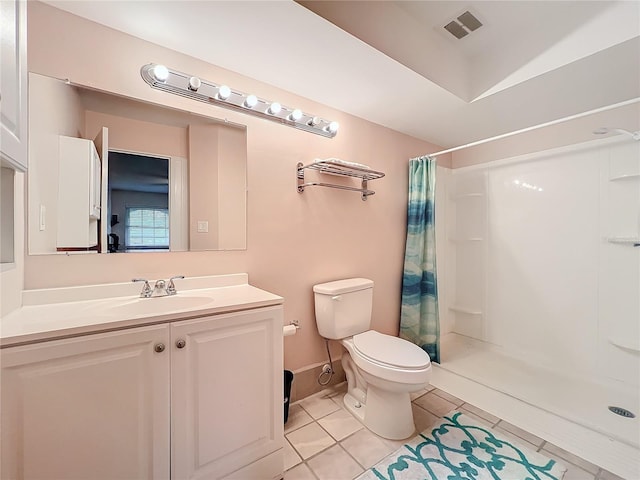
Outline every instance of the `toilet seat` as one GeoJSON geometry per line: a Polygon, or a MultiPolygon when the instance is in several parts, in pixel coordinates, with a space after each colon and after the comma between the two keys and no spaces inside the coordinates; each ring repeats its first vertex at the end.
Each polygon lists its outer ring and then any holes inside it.
{"type": "Polygon", "coordinates": [[[408,384],[419,384],[429,382],[431,367],[430,359],[427,353],[419,347],[406,340],[370,330],[341,341],[347,349],[356,365],[365,372],[381,379],[408,384]]]}
{"type": "Polygon", "coordinates": [[[430,363],[430,359],[427,353],[416,345],[408,341],[401,338],[383,334],[374,330],[370,330],[363,333],[353,336],[354,347],[357,352],[365,358],[381,366],[411,370],[424,370],[430,363]]]}

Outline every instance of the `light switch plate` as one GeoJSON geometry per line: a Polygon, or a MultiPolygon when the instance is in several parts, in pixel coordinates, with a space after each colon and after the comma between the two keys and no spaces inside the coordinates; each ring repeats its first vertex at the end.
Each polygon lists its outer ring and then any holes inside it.
{"type": "Polygon", "coordinates": [[[43,232],[46,228],[46,209],[45,205],[40,204],[39,226],[39,230],[43,232]]]}

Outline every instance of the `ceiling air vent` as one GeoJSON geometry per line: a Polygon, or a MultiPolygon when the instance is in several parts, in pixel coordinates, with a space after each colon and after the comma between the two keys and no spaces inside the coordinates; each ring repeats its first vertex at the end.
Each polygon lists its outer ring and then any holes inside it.
{"type": "Polygon", "coordinates": [[[446,30],[458,39],[460,39],[472,32],[476,30],[483,25],[475,16],[468,11],[466,11],[457,17],[457,21],[453,20],[443,27],[446,30]]]}

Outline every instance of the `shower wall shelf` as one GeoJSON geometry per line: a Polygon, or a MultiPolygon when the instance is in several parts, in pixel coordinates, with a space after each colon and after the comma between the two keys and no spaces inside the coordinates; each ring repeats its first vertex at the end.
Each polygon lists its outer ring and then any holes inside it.
{"type": "Polygon", "coordinates": [[[605,240],[610,243],[624,245],[629,245],[635,247],[640,247],[640,237],[609,237],[605,240]]]}
{"type": "Polygon", "coordinates": [[[630,338],[610,337],[608,340],[610,343],[620,348],[637,352],[640,352],[640,339],[632,337],[630,338]]]}
{"type": "Polygon", "coordinates": [[[480,242],[485,240],[481,237],[470,237],[466,238],[459,239],[453,238],[448,238],[449,241],[453,243],[464,242],[480,242]]]}
{"type": "Polygon", "coordinates": [[[375,171],[370,169],[366,166],[333,158],[317,160],[310,164],[306,165],[302,163],[298,163],[296,168],[297,178],[297,188],[299,193],[304,193],[305,187],[318,186],[360,192],[362,200],[366,201],[368,196],[375,194],[375,191],[368,189],[368,181],[378,179],[384,177],[384,173],[375,171]],[[321,173],[339,176],[360,178],[361,182],[361,188],[351,186],[332,183],[318,182],[305,182],[305,169],[315,170],[321,173]]]}
{"type": "Polygon", "coordinates": [[[485,195],[484,193],[474,192],[470,192],[472,193],[468,193],[452,196],[451,199],[454,202],[459,200],[472,198],[476,197],[484,197],[485,195]]]}
{"type": "Polygon", "coordinates": [[[640,179],[640,173],[634,173],[632,174],[625,174],[609,178],[609,181],[619,181],[636,179],[636,180],[640,179]]]}
{"type": "Polygon", "coordinates": [[[452,306],[449,306],[449,310],[460,313],[463,313],[473,315],[482,315],[482,311],[466,307],[454,305],[450,305],[452,306]]]}

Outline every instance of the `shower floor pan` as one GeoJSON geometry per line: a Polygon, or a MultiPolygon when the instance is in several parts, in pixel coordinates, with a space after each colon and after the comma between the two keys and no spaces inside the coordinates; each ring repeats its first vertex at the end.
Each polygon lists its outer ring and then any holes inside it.
{"type": "Polygon", "coordinates": [[[566,376],[553,371],[529,364],[519,359],[498,352],[483,342],[452,333],[443,336],[441,343],[441,368],[518,399],[526,403],[566,419],[636,448],[640,448],[640,400],[638,391],[631,388],[625,390],[566,376]],[[610,406],[620,407],[634,413],[636,418],[627,418],[613,413],[609,410],[610,406]]]}

